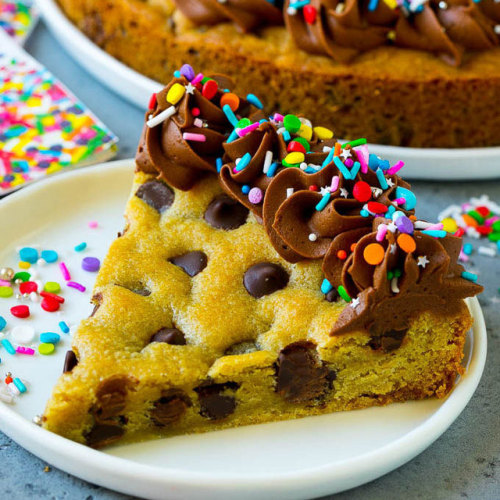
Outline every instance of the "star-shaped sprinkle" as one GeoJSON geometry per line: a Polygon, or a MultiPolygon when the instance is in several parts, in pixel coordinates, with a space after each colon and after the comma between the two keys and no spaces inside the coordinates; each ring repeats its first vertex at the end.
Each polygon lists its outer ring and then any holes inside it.
{"type": "Polygon", "coordinates": [[[352,156],[350,151],[346,149],[344,149],[340,155],[341,156],[346,160],[348,158],[352,156]]]}
{"type": "Polygon", "coordinates": [[[188,94],[194,94],[196,87],[189,82],[185,87],[187,95],[188,94]]]}
{"type": "Polygon", "coordinates": [[[329,193],[330,193],[330,187],[322,187],[321,186],[320,191],[321,196],[323,196],[329,193]]]}
{"type": "Polygon", "coordinates": [[[417,265],[420,266],[425,269],[426,265],[430,262],[427,257],[428,256],[424,255],[418,257],[418,261],[417,265]]]}
{"type": "Polygon", "coordinates": [[[358,298],[353,298],[350,304],[353,309],[355,309],[359,306],[360,302],[360,299],[358,298]]]}
{"type": "Polygon", "coordinates": [[[394,243],[390,245],[390,252],[391,254],[395,254],[397,250],[397,246],[396,243],[394,243]]]}
{"type": "Polygon", "coordinates": [[[348,197],[348,192],[345,188],[341,188],[340,191],[340,196],[346,198],[348,197]]]}
{"type": "Polygon", "coordinates": [[[386,181],[389,187],[393,187],[394,185],[394,181],[390,178],[386,178],[386,181]]]}

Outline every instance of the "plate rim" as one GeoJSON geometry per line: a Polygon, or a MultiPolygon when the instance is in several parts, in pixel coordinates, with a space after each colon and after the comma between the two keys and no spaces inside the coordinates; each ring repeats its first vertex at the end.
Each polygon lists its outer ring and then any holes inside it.
{"type": "MultiPolygon", "coordinates": [[[[80,31],[66,16],[55,0],[37,0],[43,19],[59,41],[63,31],[66,37],[73,37],[78,46],[90,52],[115,72],[121,74],[126,73],[138,81],[140,85],[152,93],[157,91],[163,87],[161,83],[143,75],[125,64],[102,49],[80,31]],[[60,30],[57,29],[57,24],[61,26],[60,30]]],[[[433,158],[450,160],[463,158],[464,155],[478,160],[489,159],[493,157],[500,158],[500,146],[495,146],[480,148],[419,148],[387,145],[371,143],[369,147],[377,149],[377,154],[389,154],[396,155],[402,152],[409,157],[421,159],[433,158]]],[[[138,106],[145,109],[147,104],[146,100],[134,98],[126,89],[117,90],[113,86],[113,90],[138,106]]],[[[109,88],[109,82],[100,75],[89,63],[85,68],[109,88]]],[[[500,177],[500,170],[495,176],[500,177]]],[[[475,178],[472,174],[469,178],[475,178]]]]}
{"type": "MultiPolygon", "coordinates": [[[[487,338],[484,318],[478,299],[475,297],[466,301],[474,319],[471,338],[472,342],[467,373],[432,415],[408,433],[378,449],[344,460],[301,469],[297,471],[247,475],[231,473],[226,477],[223,472],[218,474],[188,471],[171,467],[167,468],[143,464],[97,451],[42,429],[0,401],[0,429],[27,450],[59,468],[84,479],[126,493],[144,493],[144,488],[179,488],[186,488],[198,493],[223,487],[230,488],[231,493],[252,491],[253,496],[271,491],[292,496],[307,487],[309,490],[326,494],[352,488],[381,476],[404,464],[429,446],[446,431],[467,405],[478,385],[484,369],[487,351],[487,338]],[[132,480],[143,487],[138,490],[130,484],[132,480]],[[123,484],[124,476],[130,480],[128,485],[123,484]],[[342,484],[341,489],[335,489],[337,483],[342,484]],[[106,479],[102,479],[104,472],[106,479]]],[[[0,214],[25,198],[56,184],[75,183],[81,176],[112,175],[128,170],[133,164],[133,159],[125,159],[85,168],[49,178],[44,182],[35,183],[5,198],[0,201],[0,214]]]]}

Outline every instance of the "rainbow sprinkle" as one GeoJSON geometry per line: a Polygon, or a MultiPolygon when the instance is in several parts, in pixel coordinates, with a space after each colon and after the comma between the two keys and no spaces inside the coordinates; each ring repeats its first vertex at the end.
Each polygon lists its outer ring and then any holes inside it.
{"type": "Polygon", "coordinates": [[[38,11],[31,0],[14,1],[10,0],[0,0],[0,27],[10,36],[14,38],[21,43],[29,36],[38,19],[39,15],[38,11]]]}
{"type": "Polygon", "coordinates": [[[0,195],[8,193],[23,185],[69,167],[86,165],[109,159],[116,151],[117,138],[79,101],[41,65],[19,49],[12,54],[0,54],[0,195]]]}

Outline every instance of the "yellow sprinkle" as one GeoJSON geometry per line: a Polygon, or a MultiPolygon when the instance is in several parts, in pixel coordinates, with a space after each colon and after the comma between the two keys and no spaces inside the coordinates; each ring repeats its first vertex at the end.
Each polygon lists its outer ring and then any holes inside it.
{"type": "Polygon", "coordinates": [[[304,154],[300,152],[291,152],[286,156],[284,161],[289,164],[298,164],[304,162],[305,158],[304,154]]]}
{"type": "Polygon", "coordinates": [[[185,94],[185,87],[179,83],[175,83],[169,90],[166,98],[167,102],[173,105],[177,104],[185,94]]]}
{"type": "Polygon", "coordinates": [[[319,140],[325,140],[333,138],[333,133],[334,132],[329,129],[324,127],[318,126],[319,127],[314,127],[314,131],[317,136],[319,140]]]}
{"type": "Polygon", "coordinates": [[[454,233],[458,230],[458,226],[457,224],[453,218],[446,218],[441,221],[443,225],[443,229],[447,232],[450,233],[454,233]]]}
{"type": "Polygon", "coordinates": [[[396,9],[398,5],[396,0],[384,0],[385,3],[392,9],[396,9]]]}
{"type": "Polygon", "coordinates": [[[312,139],[313,129],[310,127],[304,124],[302,124],[299,130],[297,135],[309,141],[312,139]]]}
{"type": "Polygon", "coordinates": [[[30,267],[30,263],[25,261],[21,261],[18,263],[18,267],[22,269],[29,269],[30,267]]]}

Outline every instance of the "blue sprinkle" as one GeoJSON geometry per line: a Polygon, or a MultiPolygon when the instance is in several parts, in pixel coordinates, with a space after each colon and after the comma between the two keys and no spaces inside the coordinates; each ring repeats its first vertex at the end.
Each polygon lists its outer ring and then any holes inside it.
{"type": "Polygon", "coordinates": [[[346,180],[350,180],[351,178],[351,174],[347,168],[338,156],[334,156],[333,160],[338,169],[346,180]]]}
{"type": "Polygon", "coordinates": [[[242,171],[250,162],[252,158],[251,154],[247,152],[239,161],[234,170],[238,172],[242,171]]]}
{"type": "Polygon", "coordinates": [[[261,119],[259,122],[259,124],[267,123],[269,121],[265,119],[261,119]]]}
{"type": "Polygon", "coordinates": [[[388,186],[387,181],[383,172],[382,169],[378,168],[377,167],[376,174],[380,185],[383,190],[389,189],[388,188],[388,186]]]}
{"type": "Polygon", "coordinates": [[[327,294],[329,292],[333,289],[333,287],[329,281],[325,278],[322,283],[321,286],[321,291],[323,294],[327,294]]]}
{"type": "Polygon", "coordinates": [[[315,208],[317,211],[321,211],[325,208],[329,201],[331,196],[331,193],[327,191],[315,208]]]}
{"type": "Polygon", "coordinates": [[[463,247],[463,252],[467,255],[471,255],[473,251],[473,245],[470,243],[465,243],[463,247]]]}
{"type": "Polygon", "coordinates": [[[370,215],[370,214],[367,210],[363,209],[360,211],[360,215],[363,217],[369,217],[370,215]]]}
{"type": "Polygon", "coordinates": [[[282,135],[283,138],[285,142],[289,142],[291,140],[291,136],[288,130],[285,130],[282,135]]]}
{"type": "Polygon", "coordinates": [[[2,338],[1,343],[7,352],[12,355],[16,354],[16,350],[8,339],[3,339],[2,338]]]}
{"type": "Polygon", "coordinates": [[[228,120],[234,128],[235,127],[236,127],[238,123],[238,120],[231,108],[228,104],[225,104],[222,108],[222,109],[228,120]]]}
{"type": "Polygon", "coordinates": [[[177,70],[175,71],[174,72],[174,77],[176,78],[180,78],[181,76],[181,72],[177,70]]]}
{"type": "Polygon", "coordinates": [[[80,252],[86,249],[87,245],[86,242],[82,242],[74,247],[74,249],[76,252],[80,252]]]}
{"type": "Polygon", "coordinates": [[[303,171],[308,174],[316,173],[317,171],[317,170],[310,166],[309,166],[303,171]]]}
{"type": "Polygon", "coordinates": [[[467,271],[463,271],[461,276],[463,278],[473,282],[477,282],[478,276],[475,274],[467,271]]]}
{"type": "Polygon", "coordinates": [[[375,170],[378,168],[379,162],[380,161],[378,157],[374,154],[369,154],[369,160],[368,164],[370,169],[375,170]]]}
{"type": "Polygon", "coordinates": [[[19,254],[21,261],[28,262],[32,264],[36,263],[39,257],[38,251],[36,249],[29,247],[23,247],[19,252],[19,254]]]}
{"type": "Polygon", "coordinates": [[[70,331],[70,329],[66,322],[62,321],[58,323],[61,330],[63,333],[68,334],[70,331]]]}
{"type": "Polygon", "coordinates": [[[370,0],[368,6],[368,11],[372,12],[376,10],[377,9],[379,0],[370,0]]]}
{"type": "Polygon", "coordinates": [[[272,177],[274,176],[279,165],[278,166],[278,162],[273,162],[270,166],[266,175],[268,176],[266,177],[272,177]]]}
{"type": "Polygon", "coordinates": [[[7,323],[5,319],[1,316],[0,317],[0,331],[1,331],[6,327],[7,323]]]}
{"type": "Polygon", "coordinates": [[[40,342],[43,343],[57,344],[60,340],[60,335],[56,333],[50,332],[46,332],[41,334],[40,335],[40,342]]]}
{"type": "Polygon", "coordinates": [[[396,210],[394,206],[392,205],[391,204],[388,208],[387,217],[385,218],[392,218],[392,217],[396,210]]]}
{"type": "Polygon", "coordinates": [[[251,188],[250,187],[249,185],[243,185],[241,188],[241,190],[243,194],[247,194],[249,193],[251,188]]]}
{"type": "Polygon", "coordinates": [[[248,102],[252,104],[259,109],[263,109],[263,105],[258,97],[257,97],[253,94],[249,93],[246,98],[248,102]]]}
{"type": "Polygon", "coordinates": [[[388,160],[379,160],[378,166],[384,171],[388,170],[390,168],[390,164],[388,160]]]}
{"type": "Polygon", "coordinates": [[[20,393],[25,393],[27,390],[26,386],[24,384],[20,379],[16,377],[13,380],[14,385],[16,386],[20,393]]]}
{"type": "Polygon", "coordinates": [[[216,165],[217,173],[220,173],[221,169],[223,165],[223,161],[220,157],[216,159],[216,165]]]}
{"type": "Polygon", "coordinates": [[[350,174],[352,180],[354,180],[358,173],[360,169],[361,164],[357,161],[356,161],[351,169],[350,174]]]}
{"type": "Polygon", "coordinates": [[[446,231],[442,230],[422,230],[421,232],[430,236],[438,238],[442,238],[446,237],[447,233],[446,231]]]}
{"type": "Polygon", "coordinates": [[[237,135],[236,130],[233,130],[229,137],[228,138],[226,142],[226,143],[230,143],[234,141],[239,138],[238,133],[237,135]]]}
{"type": "Polygon", "coordinates": [[[310,4],[310,0],[298,0],[294,2],[293,3],[292,1],[290,6],[294,8],[295,9],[303,8],[305,6],[310,4]]]}
{"type": "Polygon", "coordinates": [[[56,251],[52,250],[45,250],[41,252],[41,256],[43,260],[44,260],[48,263],[52,263],[57,261],[58,259],[58,255],[56,251]]]}
{"type": "Polygon", "coordinates": [[[334,156],[334,148],[331,148],[331,149],[328,154],[324,161],[323,160],[322,167],[328,166],[327,165],[333,160],[334,156]]]}
{"type": "Polygon", "coordinates": [[[401,187],[398,186],[395,191],[395,197],[398,198],[404,198],[405,202],[403,206],[406,210],[411,210],[415,208],[417,203],[417,201],[416,197],[413,192],[405,188],[401,187]]]}

